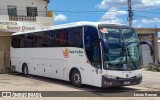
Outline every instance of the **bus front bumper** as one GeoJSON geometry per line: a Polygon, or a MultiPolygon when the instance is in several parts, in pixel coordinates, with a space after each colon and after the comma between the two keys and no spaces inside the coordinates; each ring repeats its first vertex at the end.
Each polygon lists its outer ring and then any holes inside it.
{"type": "Polygon", "coordinates": [[[119,78],[113,79],[107,78],[104,76],[102,76],[102,87],[107,87],[120,86],[134,85],[140,84],[142,81],[142,77],[138,77],[137,79],[137,77],[127,78],[119,78]]]}

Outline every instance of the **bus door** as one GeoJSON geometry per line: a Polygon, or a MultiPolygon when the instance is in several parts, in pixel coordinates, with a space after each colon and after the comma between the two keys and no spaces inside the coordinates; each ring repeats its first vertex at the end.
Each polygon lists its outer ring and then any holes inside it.
{"type": "Polygon", "coordinates": [[[92,68],[91,72],[92,80],[92,84],[95,86],[101,86],[101,77],[102,73],[101,60],[100,46],[99,43],[93,43],[92,46],[92,59],[91,63],[93,67],[92,68]]]}
{"type": "Polygon", "coordinates": [[[84,32],[85,50],[87,58],[90,63],[89,68],[91,75],[92,85],[95,86],[101,86],[101,76],[102,70],[101,63],[100,48],[100,43],[97,41],[99,41],[98,32],[96,28],[94,27],[89,26],[85,26],[84,30],[85,30],[84,32]]]}

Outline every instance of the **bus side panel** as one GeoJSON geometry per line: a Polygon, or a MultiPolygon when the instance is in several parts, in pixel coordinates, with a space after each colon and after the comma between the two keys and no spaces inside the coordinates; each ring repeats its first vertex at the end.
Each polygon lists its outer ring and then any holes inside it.
{"type": "Polygon", "coordinates": [[[56,70],[54,64],[54,60],[45,60],[45,76],[48,77],[53,78],[57,78],[55,76],[56,70]]]}
{"type": "Polygon", "coordinates": [[[43,76],[42,73],[39,72],[42,70],[42,65],[43,61],[39,59],[34,59],[36,58],[33,59],[32,57],[29,62],[32,64],[28,65],[29,69],[29,74],[38,75],[43,76]]]}
{"type": "Polygon", "coordinates": [[[51,75],[51,77],[58,79],[63,79],[63,64],[62,60],[52,60],[52,63],[53,67],[50,71],[51,75]]]}
{"type": "Polygon", "coordinates": [[[30,63],[29,70],[30,74],[42,76],[53,78],[59,79],[63,79],[63,67],[62,60],[54,60],[48,59],[50,60],[46,59],[40,59],[36,58],[38,59],[29,59],[32,61],[29,61],[33,63],[31,65],[30,63]]]}
{"type": "Polygon", "coordinates": [[[80,71],[82,82],[82,84],[92,85],[92,81],[91,78],[92,80],[91,75],[91,66],[88,62],[87,64],[87,58],[86,58],[84,49],[76,48],[68,48],[69,51],[75,51],[74,53],[70,52],[69,55],[68,59],[67,57],[68,62],[67,60],[68,64],[68,78],[69,76],[69,72],[70,72],[72,68],[76,68],[80,71]],[[80,54],[79,52],[80,50],[81,52],[80,54]],[[78,52],[76,52],[77,50],[78,52]]]}
{"type": "Polygon", "coordinates": [[[89,64],[88,67],[85,63],[85,65],[83,65],[81,70],[82,74],[82,79],[83,77],[82,82],[83,84],[92,85],[92,81],[91,72],[91,66],[89,64]]]}
{"type": "Polygon", "coordinates": [[[11,62],[13,63],[11,63],[14,67],[15,65],[15,71],[18,72],[22,72],[22,67],[23,63],[26,63],[28,65],[30,64],[26,62],[30,61],[28,60],[30,59],[26,59],[28,58],[23,55],[25,54],[20,52],[20,49],[14,48],[16,49],[13,49],[11,48],[11,62]],[[15,53],[12,53],[13,52],[15,53]]]}
{"type": "Polygon", "coordinates": [[[18,62],[16,57],[11,57],[11,69],[14,71],[21,72],[22,71],[18,66],[18,64],[17,66],[18,62]]]}
{"type": "Polygon", "coordinates": [[[16,58],[16,71],[18,72],[22,72],[22,64],[20,63],[22,59],[23,58],[17,57],[16,58]]]}
{"type": "Polygon", "coordinates": [[[15,54],[14,56],[15,52],[14,50],[16,49],[11,48],[11,66],[12,70],[18,72],[22,72],[22,71],[19,67],[18,62],[18,58],[15,54]],[[14,51],[14,55],[13,53],[14,51]]]}
{"type": "Polygon", "coordinates": [[[67,61],[63,60],[63,80],[69,81],[69,77],[67,76],[69,76],[68,71],[68,65],[67,61]]]}

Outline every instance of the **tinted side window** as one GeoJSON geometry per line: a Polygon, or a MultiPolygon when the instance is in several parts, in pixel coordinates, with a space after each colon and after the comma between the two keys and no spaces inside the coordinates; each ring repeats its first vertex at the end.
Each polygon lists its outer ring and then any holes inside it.
{"type": "Polygon", "coordinates": [[[37,42],[41,44],[41,47],[57,47],[66,46],[67,44],[67,38],[68,40],[67,36],[68,36],[67,30],[52,30],[48,31],[42,32],[39,34],[43,34],[39,36],[39,42],[37,42]]]}
{"type": "Polygon", "coordinates": [[[41,47],[43,43],[42,44],[43,40],[43,32],[36,32],[38,33],[33,33],[33,34],[35,37],[35,43],[34,47],[41,47]]]}
{"type": "Polygon", "coordinates": [[[12,40],[11,45],[13,48],[19,48],[20,46],[20,41],[21,43],[20,36],[12,36],[12,40]]]}
{"type": "Polygon", "coordinates": [[[45,31],[40,33],[42,41],[41,39],[41,47],[52,47],[53,44],[52,33],[51,31],[45,31]]]}
{"type": "Polygon", "coordinates": [[[96,67],[100,67],[100,49],[99,42],[97,40],[99,39],[98,32],[96,28],[89,26],[87,26],[83,29],[85,29],[84,36],[85,44],[85,48],[86,54],[88,58],[88,59],[92,64],[92,65],[96,67]]]}
{"type": "Polygon", "coordinates": [[[60,47],[67,46],[68,36],[68,31],[64,29],[65,30],[60,30],[58,31],[58,35],[59,39],[58,37],[59,42],[58,40],[59,44],[60,47]]]}
{"type": "Polygon", "coordinates": [[[76,27],[78,28],[74,28],[68,29],[68,46],[71,47],[69,46],[74,47],[81,47],[82,48],[83,47],[83,43],[82,32],[82,27],[76,27]]]}
{"type": "Polygon", "coordinates": [[[25,48],[30,47],[34,47],[34,37],[32,33],[28,34],[25,34],[24,45],[25,48]]]}
{"type": "Polygon", "coordinates": [[[23,48],[44,47],[83,47],[82,31],[82,27],[75,27],[77,28],[72,28],[57,30],[42,31],[42,32],[31,33],[20,35],[12,36],[12,46],[18,48],[23,48]]]}
{"type": "Polygon", "coordinates": [[[99,39],[98,32],[96,28],[90,26],[86,26],[85,29],[84,35],[85,45],[86,50],[87,49],[91,49],[91,46],[93,42],[98,40],[99,39]]]}

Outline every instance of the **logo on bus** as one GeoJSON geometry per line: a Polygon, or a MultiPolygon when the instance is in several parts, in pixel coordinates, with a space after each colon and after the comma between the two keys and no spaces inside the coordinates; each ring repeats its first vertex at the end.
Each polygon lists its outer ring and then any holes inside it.
{"type": "Polygon", "coordinates": [[[69,56],[69,50],[66,48],[63,52],[63,56],[66,58],[70,57],[69,56]]]}

